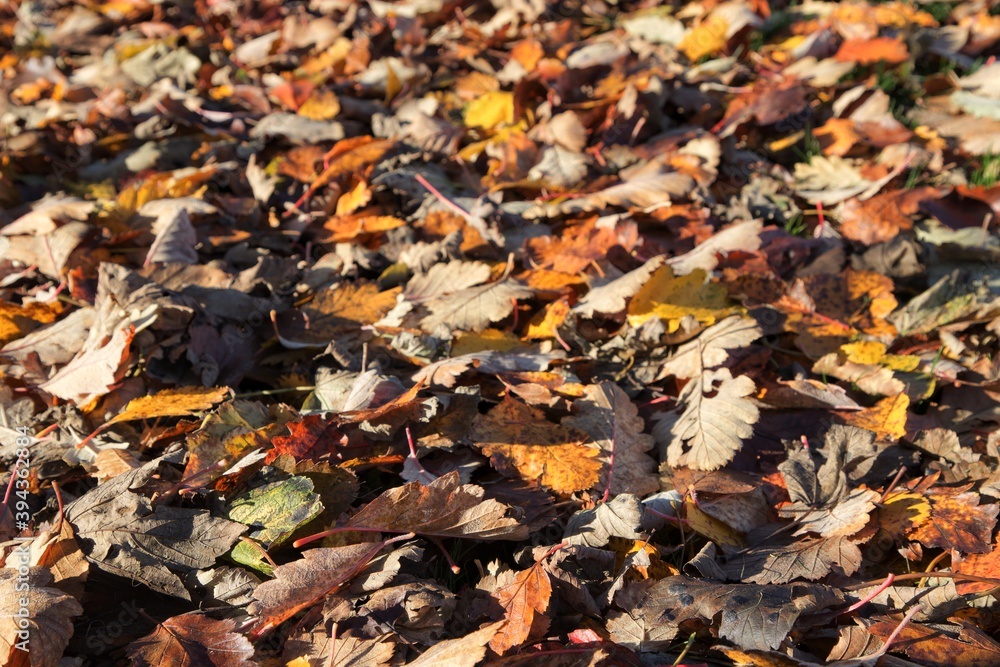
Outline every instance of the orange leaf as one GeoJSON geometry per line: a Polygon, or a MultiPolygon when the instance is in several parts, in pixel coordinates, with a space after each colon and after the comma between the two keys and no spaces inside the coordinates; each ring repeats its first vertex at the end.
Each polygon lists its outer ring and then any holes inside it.
{"type": "Polygon", "coordinates": [[[107,424],[163,417],[188,416],[193,413],[209,409],[229,396],[230,390],[226,387],[205,388],[201,387],[182,387],[174,389],[168,389],[152,395],[131,400],[123,411],[110,420],[107,424]]]}
{"type": "Polygon", "coordinates": [[[910,57],[906,45],[900,40],[887,37],[879,37],[871,39],[850,39],[845,41],[834,56],[836,60],[844,62],[855,62],[862,65],[868,65],[883,62],[894,64],[906,62],[910,57]]]}
{"type": "Polygon", "coordinates": [[[490,648],[500,655],[513,648],[521,645],[530,639],[540,638],[548,628],[550,620],[546,615],[552,591],[551,583],[547,574],[539,562],[531,567],[517,574],[513,582],[497,591],[495,598],[505,611],[505,623],[489,643],[490,648]]]}
{"type": "Polygon", "coordinates": [[[929,547],[936,547],[954,550],[960,553],[988,553],[991,548],[991,536],[1000,508],[997,504],[979,505],[980,495],[974,492],[956,493],[952,490],[944,489],[935,489],[928,492],[927,496],[931,503],[931,520],[919,526],[910,533],[910,537],[929,547]]]}
{"type": "Polygon", "coordinates": [[[488,414],[475,417],[471,437],[491,459],[491,464],[502,474],[512,477],[520,477],[528,481],[536,481],[558,493],[569,493],[585,490],[597,484],[602,464],[597,458],[601,450],[585,445],[586,435],[570,427],[549,422],[541,411],[508,396],[488,414]]]}

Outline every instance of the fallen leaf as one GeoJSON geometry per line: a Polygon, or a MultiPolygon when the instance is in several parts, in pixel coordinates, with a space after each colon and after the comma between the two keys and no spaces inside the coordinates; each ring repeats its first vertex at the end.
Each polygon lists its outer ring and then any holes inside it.
{"type": "Polygon", "coordinates": [[[255,649],[246,637],[233,631],[236,626],[236,620],[214,620],[197,611],[173,617],[159,624],[152,633],[134,642],[129,649],[129,657],[134,667],[154,667],[165,663],[177,667],[252,667],[257,664],[251,659],[255,649]]]}
{"type": "Polygon", "coordinates": [[[8,567],[0,570],[0,605],[7,611],[0,619],[0,657],[5,665],[20,665],[34,667],[57,667],[73,632],[73,617],[83,614],[83,609],[77,600],[58,589],[50,587],[52,576],[46,568],[24,566],[24,573],[20,571],[19,557],[11,554],[8,558],[8,567]],[[24,609],[23,616],[17,613],[24,609]]]}
{"type": "Polygon", "coordinates": [[[112,424],[128,421],[152,419],[162,417],[189,416],[194,413],[211,409],[216,404],[230,396],[230,390],[225,387],[208,388],[192,387],[184,387],[176,389],[167,389],[152,395],[131,400],[124,409],[107,423],[112,424]]]}
{"type": "Polygon", "coordinates": [[[612,495],[627,493],[643,496],[659,489],[659,483],[653,475],[655,462],[648,453],[653,447],[654,441],[652,437],[644,433],[644,422],[638,415],[638,409],[623,390],[615,383],[605,382],[598,385],[588,385],[583,397],[576,402],[579,413],[564,419],[562,424],[586,434],[594,445],[600,449],[602,466],[596,490],[612,495]]]}
{"type": "Polygon", "coordinates": [[[398,533],[408,532],[437,537],[465,537],[483,540],[520,540],[528,534],[528,529],[516,519],[508,516],[512,508],[498,501],[484,498],[483,488],[473,485],[461,485],[458,472],[450,472],[426,486],[416,482],[390,489],[363,507],[347,522],[346,527],[361,527],[398,533]]]}
{"type": "Polygon", "coordinates": [[[537,639],[544,635],[549,626],[550,622],[546,614],[552,592],[549,576],[539,562],[525,570],[518,573],[512,582],[496,591],[494,596],[498,603],[504,610],[504,622],[488,644],[492,650],[501,655],[525,643],[533,638],[537,639]]]}
{"type": "Polygon", "coordinates": [[[586,434],[573,428],[548,422],[542,412],[508,396],[496,407],[485,415],[478,415],[472,425],[471,438],[491,460],[492,465],[502,474],[540,483],[558,493],[570,493],[586,490],[597,484],[602,465],[597,459],[600,450],[585,445],[586,434]]]}
{"type": "Polygon", "coordinates": [[[678,410],[661,417],[653,431],[658,440],[665,445],[668,464],[673,467],[684,466],[699,470],[715,470],[730,462],[742,446],[742,440],[751,437],[753,424],[759,419],[759,410],[747,397],[754,393],[755,385],[746,375],[734,378],[727,367],[703,372],[702,376],[688,383],[678,398],[678,410]]]}

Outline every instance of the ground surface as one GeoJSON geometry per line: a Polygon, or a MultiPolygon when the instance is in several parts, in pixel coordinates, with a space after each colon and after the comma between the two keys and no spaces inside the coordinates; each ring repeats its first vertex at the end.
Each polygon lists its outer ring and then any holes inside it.
{"type": "Polygon", "coordinates": [[[997,528],[1000,448],[1000,185],[1000,14],[987,3],[566,2],[180,0],[12,1],[0,8],[0,476],[7,494],[0,518],[0,665],[314,666],[855,665],[883,665],[1000,665],[997,528]]]}

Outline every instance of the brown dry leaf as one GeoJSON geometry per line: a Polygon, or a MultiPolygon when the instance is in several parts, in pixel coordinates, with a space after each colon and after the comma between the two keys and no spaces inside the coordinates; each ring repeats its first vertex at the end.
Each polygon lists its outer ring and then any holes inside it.
{"type": "Polygon", "coordinates": [[[252,635],[258,637],[270,631],[300,611],[312,606],[359,574],[382,549],[387,542],[376,542],[329,548],[318,548],[306,550],[301,559],[280,566],[274,570],[274,578],[257,586],[253,593],[254,600],[246,610],[255,619],[252,635]]]}
{"type": "Polygon", "coordinates": [[[902,232],[909,231],[913,226],[913,217],[919,212],[921,201],[935,199],[943,195],[942,190],[926,187],[917,189],[883,193],[862,201],[852,198],[839,205],[835,212],[841,221],[841,231],[846,238],[869,245],[885,242],[894,238],[902,232]]]}
{"type": "Polygon", "coordinates": [[[598,385],[588,385],[583,396],[574,403],[577,413],[563,420],[562,425],[584,432],[600,450],[602,465],[599,482],[596,490],[612,495],[627,493],[642,496],[659,490],[659,482],[654,474],[655,462],[648,452],[653,448],[654,441],[652,437],[644,433],[644,421],[638,414],[638,409],[621,387],[611,382],[604,382],[598,385]]]}
{"type": "Polygon", "coordinates": [[[194,413],[208,410],[231,395],[231,390],[227,387],[204,388],[200,387],[183,387],[181,388],[164,390],[151,395],[131,400],[122,411],[107,423],[112,424],[128,421],[152,419],[162,417],[190,416],[194,413]]]}
{"type": "MultiPolygon", "coordinates": [[[[1000,663],[1000,645],[988,635],[969,625],[950,628],[958,634],[952,636],[944,633],[936,626],[930,626],[911,622],[903,628],[897,640],[896,649],[914,660],[927,665],[953,665],[957,667],[991,667],[1000,663]]],[[[863,622],[870,633],[884,641],[894,632],[899,624],[899,618],[880,618],[876,620],[863,622]]]]}
{"type": "Polygon", "coordinates": [[[584,444],[587,434],[570,427],[549,422],[541,411],[507,396],[500,404],[485,415],[478,415],[472,425],[471,438],[491,460],[492,465],[503,475],[537,482],[557,493],[565,494],[586,490],[597,484],[602,464],[597,458],[601,451],[584,444]]]}
{"type": "Polygon", "coordinates": [[[964,554],[988,554],[992,548],[992,534],[1000,509],[1000,505],[992,504],[980,505],[980,495],[973,492],[957,493],[949,489],[932,489],[925,495],[931,504],[930,520],[917,526],[909,533],[909,537],[928,547],[935,547],[947,549],[964,554]]]}
{"type": "Polygon", "coordinates": [[[426,305],[431,313],[420,321],[421,327],[429,334],[440,330],[481,332],[491,324],[506,318],[515,310],[517,300],[532,297],[532,290],[509,278],[505,278],[496,282],[464,289],[449,295],[433,299],[426,305]]]}
{"type": "Polygon", "coordinates": [[[654,160],[631,167],[620,172],[622,182],[606,189],[579,197],[571,198],[561,203],[538,205],[527,210],[523,215],[529,219],[548,217],[556,217],[614,207],[629,209],[647,209],[669,206],[672,200],[688,196],[693,190],[696,184],[693,178],[685,174],[668,170],[654,160]]]}
{"type": "Polygon", "coordinates": [[[552,622],[546,614],[552,592],[552,587],[548,574],[540,562],[525,570],[517,573],[513,581],[496,591],[493,596],[504,610],[504,623],[489,643],[491,649],[501,655],[524,644],[525,642],[542,637],[552,622]]]}
{"type": "Polygon", "coordinates": [[[134,327],[127,325],[115,331],[110,340],[104,345],[83,350],[71,361],[40,387],[50,394],[74,403],[82,409],[110,391],[113,385],[123,378],[125,370],[124,365],[129,355],[129,349],[135,333],[134,327]]]}
{"type": "Polygon", "coordinates": [[[30,667],[57,667],[73,632],[73,617],[83,614],[83,609],[77,600],[58,589],[50,587],[52,576],[45,567],[32,567],[22,576],[16,568],[9,567],[0,570],[0,607],[5,611],[0,617],[0,661],[5,665],[28,667],[30,658],[30,667]],[[26,615],[20,617],[17,612],[23,609],[26,615]]]}
{"type": "Polygon", "coordinates": [[[457,470],[440,477],[427,486],[414,482],[390,489],[363,507],[347,522],[346,526],[383,530],[394,533],[409,532],[436,537],[464,537],[482,540],[520,540],[528,536],[529,528],[510,516],[511,507],[492,499],[484,499],[484,488],[470,484],[462,485],[457,470]]]}
{"type": "Polygon", "coordinates": [[[764,585],[748,584],[725,584],[683,576],[673,576],[655,582],[643,599],[641,605],[633,613],[646,617],[651,621],[678,623],[688,619],[699,619],[710,624],[720,617],[719,636],[728,639],[741,648],[762,650],[775,649],[785,640],[800,615],[818,612],[842,601],[843,596],[834,589],[815,584],[764,585]]]}
{"type": "Polygon", "coordinates": [[[609,250],[618,242],[617,234],[615,228],[606,226],[598,228],[594,226],[595,219],[586,223],[568,226],[559,237],[544,236],[528,239],[525,244],[525,249],[534,265],[540,268],[548,268],[571,275],[578,273],[593,263],[604,258],[609,250]]]}
{"type": "MultiPolygon", "coordinates": [[[[53,586],[78,599],[82,597],[89,572],[89,565],[76,540],[73,528],[69,521],[62,521],[59,532],[45,540],[38,555],[36,564],[49,569],[53,577],[53,586]]],[[[43,532],[36,541],[46,536],[43,532]]],[[[35,542],[31,547],[35,551],[35,542]]]]}
{"type": "MultiPolygon", "coordinates": [[[[953,572],[994,579],[1000,579],[1000,548],[995,539],[991,549],[988,553],[973,553],[965,557],[951,568],[953,572]]],[[[994,588],[993,584],[974,582],[956,582],[957,591],[961,594],[982,592],[994,588]]]]}
{"type": "Polygon", "coordinates": [[[486,654],[486,647],[504,623],[504,621],[498,621],[462,637],[438,642],[412,662],[407,663],[407,667],[476,667],[486,654]]]}
{"type": "Polygon", "coordinates": [[[347,176],[361,173],[380,160],[396,146],[395,141],[388,139],[378,139],[368,136],[362,136],[343,140],[337,143],[325,156],[328,161],[328,166],[316,177],[302,196],[302,200],[307,200],[320,189],[338,180],[347,176]]]}
{"type": "Polygon", "coordinates": [[[191,612],[170,618],[159,624],[153,632],[129,645],[129,654],[133,667],[162,667],[167,664],[173,667],[253,667],[257,664],[251,659],[255,649],[245,636],[234,631],[237,622],[231,619],[214,620],[199,612],[191,612]]]}
{"type": "Polygon", "coordinates": [[[747,398],[755,392],[754,382],[747,376],[733,377],[728,367],[705,371],[702,375],[686,385],[677,399],[678,409],[662,416],[653,433],[665,448],[668,464],[672,467],[686,466],[698,470],[715,470],[729,463],[740,449],[743,441],[752,435],[754,424],[759,420],[759,409],[747,398]]]}

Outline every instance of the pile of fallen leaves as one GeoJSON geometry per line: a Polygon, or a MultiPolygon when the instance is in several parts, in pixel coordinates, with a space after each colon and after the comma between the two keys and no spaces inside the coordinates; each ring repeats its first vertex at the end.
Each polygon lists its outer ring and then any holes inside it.
{"type": "Polygon", "coordinates": [[[1000,551],[995,538],[1000,487],[1000,19],[995,2],[697,2],[494,0],[14,0],[0,6],[0,487],[0,664],[21,667],[173,666],[220,667],[711,665],[1000,665],[1000,551]]]}

